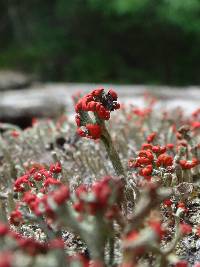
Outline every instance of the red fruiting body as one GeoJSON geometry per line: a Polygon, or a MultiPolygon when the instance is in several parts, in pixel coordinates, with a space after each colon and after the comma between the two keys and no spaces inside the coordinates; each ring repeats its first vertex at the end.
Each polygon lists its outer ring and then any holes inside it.
{"type": "Polygon", "coordinates": [[[76,189],[75,193],[77,197],[81,199],[84,195],[85,196],[88,191],[86,187],[86,185],[81,185],[76,189]]]}
{"type": "Polygon", "coordinates": [[[77,134],[82,137],[86,137],[86,133],[83,129],[79,128],[77,130],[77,134]]]}
{"type": "Polygon", "coordinates": [[[111,110],[111,111],[119,108],[119,106],[117,102],[116,104],[117,96],[117,95],[115,91],[114,90],[110,90],[107,95],[106,93],[105,95],[104,89],[100,88],[102,89],[97,89],[86,95],[79,100],[75,107],[75,109],[77,113],[81,111],[92,111],[92,112],[96,111],[98,112],[102,107],[106,109],[107,111],[111,110]],[[99,104],[101,105],[96,105],[99,104]]]}
{"type": "Polygon", "coordinates": [[[76,189],[76,196],[78,200],[73,205],[74,209],[78,212],[87,212],[93,215],[95,215],[97,212],[108,211],[107,215],[109,216],[109,213],[114,215],[116,209],[113,205],[118,201],[121,196],[122,192],[122,186],[121,182],[112,178],[108,176],[107,176],[94,183],[90,189],[88,191],[84,185],[82,185],[76,189]],[[115,203],[110,203],[110,200],[113,193],[115,197],[115,203]],[[87,200],[89,195],[90,197],[88,198],[92,200],[87,200]]]}
{"type": "Polygon", "coordinates": [[[185,203],[181,202],[179,202],[177,206],[177,208],[180,208],[185,212],[189,211],[188,210],[188,208],[186,208],[185,203]]]}
{"type": "Polygon", "coordinates": [[[102,88],[97,88],[99,89],[95,89],[92,93],[93,95],[97,97],[101,96],[102,92],[103,94],[104,89],[102,88]]]}
{"type": "Polygon", "coordinates": [[[31,193],[31,191],[28,191],[24,193],[23,197],[23,201],[29,205],[30,204],[36,200],[37,196],[36,195],[31,193]]]}
{"type": "Polygon", "coordinates": [[[73,206],[74,210],[76,210],[78,212],[83,212],[84,210],[84,203],[81,201],[74,203],[73,206]]]}
{"type": "Polygon", "coordinates": [[[144,143],[143,145],[142,143],[142,150],[152,150],[152,144],[148,144],[144,143]]]}
{"type": "MultiPolygon", "coordinates": [[[[14,239],[15,243],[17,243],[19,248],[23,250],[23,252],[27,253],[31,256],[35,256],[37,254],[42,253],[46,253],[47,249],[47,248],[46,244],[40,243],[31,238],[28,238],[24,237],[18,233],[11,230],[5,225],[1,223],[0,225],[0,229],[4,229],[2,234],[0,235],[8,235],[9,239],[14,239]]],[[[4,252],[4,255],[0,254],[0,267],[2,266],[3,267],[12,266],[8,263],[10,262],[11,264],[11,260],[10,258],[11,254],[7,254],[7,252],[4,252]]]]}
{"type": "Polygon", "coordinates": [[[152,143],[157,135],[157,134],[158,133],[154,132],[147,136],[147,139],[146,139],[148,143],[152,143]]]}
{"type": "Polygon", "coordinates": [[[160,149],[160,154],[162,154],[166,152],[166,147],[165,146],[161,146],[160,149]]]}
{"type": "Polygon", "coordinates": [[[165,167],[172,166],[173,162],[173,158],[170,156],[166,154],[161,154],[158,158],[156,162],[156,164],[158,167],[163,166],[165,167]]]}
{"type": "Polygon", "coordinates": [[[188,265],[187,261],[183,260],[179,261],[175,264],[175,266],[173,267],[188,267],[188,265]]]}
{"type": "Polygon", "coordinates": [[[91,189],[91,190],[94,194],[96,199],[96,201],[98,204],[98,206],[102,208],[106,206],[108,199],[110,196],[112,192],[111,188],[109,184],[109,179],[106,178],[98,182],[94,183],[91,189]]]}
{"type": "Polygon", "coordinates": [[[163,204],[168,207],[169,207],[174,203],[170,200],[172,199],[167,199],[163,201],[163,204]]]}
{"type": "Polygon", "coordinates": [[[183,223],[181,223],[180,226],[180,230],[183,235],[187,235],[191,233],[192,232],[192,228],[189,224],[183,223]]]}
{"type": "Polygon", "coordinates": [[[165,153],[166,152],[166,148],[164,145],[163,147],[156,145],[158,146],[153,146],[152,149],[153,152],[159,155],[165,153]]]}
{"type": "Polygon", "coordinates": [[[135,167],[143,166],[144,165],[148,165],[152,163],[153,162],[149,159],[145,157],[138,157],[135,163],[135,167]]]}
{"type": "Polygon", "coordinates": [[[69,188],[67,186],[63,185],[61,185],[57,190],[52,193],[52,196],[55,202],[59,205],[63,204],[66,200],[68,200],[70,195],[69,190],[69,188]]]}
{"type": "Polygon", "coordinates": [[[101,105],[96,111],[99,118],[103,120],[109,120],[110,118],[110,113],[105,107],[101,105]]]}
{"type": "Polygon", "coordinates": [[[144,117],[148,116],[152,111],[152,109],[150,108],[138,109],[140,108],[134,108],[132,111],[134,114],[138,116],[143,118],[144,117]]]}
{"type": "Polygon", "coordinates": [[[107,94],[105,93],[103,88],[100,88],[95,90],[81,98],[77,103],[75,107],[76,115],[75,119],[78,127],[77,132],[81,137],[85,137],[93,139],[99,139],[101,136],[101,128],[100,124],[94,123],[88,123],[84,116],[84,112],[94,112],[98,119],[103,120],[109,120],[110,116],[110,112],[114,110],[119,109],[120,107],[119,103],[115,102],[117,101],[117,93],[113,90],[111,88],[107,94]],[[84,129],[80,127],[85,127],[85,129],[84,129]]]}
{"type": "Polygon", "coordinates": [[[18,178],[17,179],[14,184],[14,191],[18,192],[22,192],[25,191],[25,187],[24,186],[25,184],[29,184],[29,175],[26,175],[22,176],[18,178]]]}
{"type": "Polygon", "coordinates": [[[154,158],[154,157],[151,151],[147,150],[141,150],[138,155],[139,157],[143,157],[147,158],[152,162],[154,158]]]}
{"type": "Polygon", "coordinates": [[[139,232],[135,230],[133,230],[126,236],[125,240],[132,241],[138,238],[139,234],[139,232]]]}
{"type": "Polygon", "coordinates": [[[38,123],[38,119],[35,117],[33,117],[31,123],[32,123],[32,127],[33,126],[38,123]]]}
{"type": "MultiPolygon", "coordinates": [[[[133,229],[135,230],[130,231],[125,237],[123,241],[124,244],[128,244],[133,242],[137,240],[140,236],[140,234],[137,230],[133,229]]],[[[144,251],[144,246],[141,246],[139,247],[134,251],[136,255],[137,253],[138,257],[140,254],[141,256],[144,251]]],[[[135,265],[131,265],[130,265],[131,267],[135,265]]],[[[125,265],[122,266],[126,266],[126,262],[125,265]]],[[[133,264],[133,262],[131,263],[133,264]]],[[[129,266],[128,264],[127,266],[129,266]]]]}
{"type": "Polygon", "coordinates": [[[83,128],[82,126],[82,128],[78,128],[77,131],[77,132],[81,137],[85,137],[96,140],[97,138],[98,140],[101,136],[101,126],[97,124],[85,124],[87,125],[83,128]]]}
{"type": "Polygon", "coordinates": [[[48,178],[44,181],[44,187],[46,187],[50,185],[61,185],[61,182],[58,180],[50,177],[48,178]]]}
{"type": "Polygon", "coordinates": [[[172,150],[174,148],[174,144],[170,143],[165,146],[170,150],[172,150]]]}
{"type": "Polygon", "coordinates": [[[109,208],[107,212],[105,213],[105,217],[109,220],[113,220],[115,217],[116,216],[119,214],[119,209],[118,205],[113,205],[113,206],[109,208]]]}
{"type": "Polygon", "coordinates": [[[93,184],[91,191],[94,195],[95,196],[95,200],[91,202],[90,209],[91,209],[91,213],[94,214],[99,211],[104,210],[106,210],[109,206],[109,200],[114,191],[115,195],[115,202],[118,200],[121,194],[121,183],[113,180],[111,177],[107,176],[105,177],[99,181],[93,184]]]}
{"type": "Polygon", "coordinates": [[[191,124],[191,125],[194,131],[195,130],[200,128],[200,121],[193,121],[191,124]]]}
{"type": "Polygon", "coordinates": [[[47,169],[43,169],[39,171],[41,172],[40,173],[46,177],[44,178],[51,178],[52,177],[52,173],[51,172],[46,170],[47,169]]]}
{"type": "Polygon", "coordinates": [[[159,240],[162,239],[163,235],[164,235],[164,231],[160,222],[158,221],[151,221],[150,220],[149,225],[155,232],[158,237],[159,240]]]}
{"type": "Polygon", "coordinates": [[[99,139],[101,135],[101,127],[97,124],[87,124],[86,127],[88,131],[88,135],[86,135],[92,139],[99,139]]]}
{"type": "Polygon", "coordinates": [[[56,164],[51,164],[50,167],[49,171],[50,169],[50,172],[55,173],[61,173],[62,169],[61,163],[59,162],[54,163],[56,164]]]}
{"type": "Polygon", "coordinates": [[[184,210],[185,206],[185,203],[181,202],[179,202],[177,206],[179,208],[183,208],[184,210]]]}
{"type": "Polygon", "coordinates": [[[23,221],[22,214],[17,208],[16,210],[12,211],[10,215],[10,223],[16,226],[19,226],[22,221],[23,221]]]}
{"type": "Polygon", "coordinates": [[[151,176],[153,169],[152,165],[147,165],[147,166],[140,170],[140,175],[146,177],[147,177],[151,176]]]}
{"type": "Polygon", "coordinates": [[[189,169],[193,168],[199,164],[199,161],[197,159],[193,159],[191,162],[184,160],[180,160],[179,163],[183,170],[184,169],[189,169]]]}
{"type": "Polygon", "coordinates": [[[154,146],[153,145],[152,150],[154,153],[159,153],[160,151],[160,147],[158,146],[154,146]]]}
{"type": "MultiPolygon", "coordinates": [[[[57,174],[61,172],[62,168],[60,162],[55,163],[50,165],[50,171],[44,168],[37,171],[38,168],[33,168],[29,171],[29,175],[25,175],[17,179],[14,184],[17,192],[22,192],[21,197],[22,205],[26,204],[33,213],[38,216],[44,215],[48,218],[54,219],[55,215],[56,214],[54,210],[57,206],[51,206],[52,200],[58,205],[62,205],[65,201],[69,199],[70,195],[69,188],[60,182],[61,181],[53,177],[54,173],[57,174]],[[24,183],[28,185],[25,191],[24,183]],[[40,181],[40,183],[33,183],[35,181],[40,181]],[[32,177],[34,180],[32,182],[32,177]]],[[[22,213],[17,209],[10,214],[10,222],[13,224],[18,225],[22,222],[22,213]]]]}
{"type": "Polygon", "coordinates": [[[14,130],[11,132],[11,136],[15,138],[19,137],[20,133],[18,131],[14,130]]]}
{"type": "Polygon", "coordinates": [[[75,120],[78,127],[82,126],[81,125],[81,122],[80,115],[77,114],[75,117],[75,120]]]}
{"type": "Polygon", "coordinates": [[[34,173],[33,177],[35,181],[39,181],[43,180],[43,174],[42,176],[41,172],[37,172],[35,173],[34,173]]]}
{"type": "Polygon", "coordinates": [[[110,94],[112,96],[113,100],[117,100],[118,96],[116,92],[114,90],[110,89],[108,92],[108,94],[110,94]]]}
{"type": "Polygon", "coordinates": [[[4,236],[4,235],[8,234],[9,230],[9,228],[4,224],[0,222],[0,237],[4,236]]]}

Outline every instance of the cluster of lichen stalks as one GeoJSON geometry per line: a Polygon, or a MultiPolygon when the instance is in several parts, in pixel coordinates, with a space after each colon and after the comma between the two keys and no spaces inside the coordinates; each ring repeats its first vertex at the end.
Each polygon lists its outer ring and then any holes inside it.
{"type": "Polygon", "coordinates": [[[22,133],[19,129],[10,129],[10,125],[4,125],[8,130],[1,141],[3,156],[3,175],[15,178],[14,185],[10,184],[11,179],[2,182],[1,205],[0,244],[1,250],[0,267],[11,266],[91,266],[95,267],[112,266],[130,267],[141,266],[188,266],[186,261],[180,259],[176,256],[175,249],[178,242],[184,235],[194,232],[198,236],[200,232],[198,227],[194,228],[184,222],[184,216],[188,213],[186,200],[198,189],[199,172],[198,117],[200,112],[196,111],[191,118],[184,120],[181,113],[178,118],[170,118],[170,114],[164,113],[162,119],[156,121],[153,132],[145,133],[152,128],[151,119],[153,102],[151,98],[147,108],[141,109],[122,107],[122,113],[112,121],[115,134],[112,138],[104,122],[110,120],[110,112],[120,107],[117,101],[117,94],[112,89],[107,93],[102,89],[97,89],[77,100],[74,96],[76,104],[76,121],[78,128],[77,133],[82,137],[93,139],[84,149],[84,143],[76,136],[68,141],[61,136],[71,130],[65,118],[61,118],[56,125],[51,122],[46,122],[44,133],[41,129],[41,124],[35,125],[30,131],[35,131],[35,136],[31,136],[39,146],[39,155],[36,147],[32,144],[31,148],[40,159],[38,163],[28,161],[23,163],[18,159],[12,160],[13,155],[22,144],[19,139],[23,137],[23,143],[28,146],[26,136],[30,138],[29,130],[22,133]],[[85,250],[81,252],[71,251],[70,246],[63,236],[66,231],[71,232],[85,244],[85,250]],[[33,238],[18,234],[25,225],[35,227],[41,230],[41,235],[36,242],[33,238]],[[94,175],[98,176],[95,181],[88,180],[82,181],[77,176],[78,172],[85,172],[88,176],[87,167],[92,173],[92,180],[94,175]],[[53,155],[54,163],[49,165],[41,162],[49,155],[53,155]],[[99,179],[98,168],[108,175],[99,179]],[[108,176],[110,170],[113,174],[109,160],[117,177],[108,176]],[[161,210],[167,212],[167,216],[163,217],[161,210]],[[100,143],[104,144],[105,150],[101,155],[103,148],[100,143]],[[70,170],[66,166],[72,163],[77,165],[70,165],[70,170]],[[171,241],[165,242],[167,236],[171,241]],[[90,159],[84,156],[90,154],[90,159]],[[98,163],[101,158],[104,162],[98,163]],[[125,159],[119,159],[123,155],[125,159]],[[71,162],[67,161],[71,156],[71,162]],[[138,153],[134,148],[137,147],[138,153]],[[12,146],[13,150],[9,151],[12,146]]]}

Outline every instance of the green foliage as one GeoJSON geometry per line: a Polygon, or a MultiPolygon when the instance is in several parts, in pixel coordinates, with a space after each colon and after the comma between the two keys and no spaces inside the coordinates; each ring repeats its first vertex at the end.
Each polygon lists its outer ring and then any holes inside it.
{"type": "Polygon", "coordinates": [[[24,69],[37,74],[44,80],[61,80],[87,82],[115,82],[189,84],[196,84],[200,82],[199,72],[200,42],[200,0],[194,0],[63,0],[33,0],[27,1],[21,0],[19,1],[4,1],[0,3],[0,13],[3,22],[0,28],[1,39],[0,50],[0,67],[12,67],[24,69]]]}

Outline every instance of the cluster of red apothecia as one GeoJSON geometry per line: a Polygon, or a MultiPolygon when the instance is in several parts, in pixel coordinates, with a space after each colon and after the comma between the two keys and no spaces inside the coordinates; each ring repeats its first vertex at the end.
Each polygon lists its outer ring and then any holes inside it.
{"type": "Polygon", "coordinates": [[[32,256],[41,253],[46,253],[46,252],[48,248],[46,244],[39,242],[33,239],[24,237],[18,233],[14,231],[10,230],[10,228],[5,224],[1,222],[0,223],[0,238],[2,239],[8,236],[12,239],[14,239],[19,247],[25,252],[32,256]]]}
{"type": "MultiPolygon", "coordinates": [[[[149,230],[148,229],[149,234],[151,230],[152,236],[152,242],[160,242],[164,236],[166,232],[166,231],[163,227],[162,223],[158,220],[150,220],[146,222],[146,226],[149,230]]],[[[127,245],[136,242],[137,244],[137,240],[139,240],[143,234],[144,233],[134,229],[128,233],[126,237],[124,237],[123,241],[123,245],[127,245]]],[[[183,236],[191,234],[193,230],[192,226],[186,223],[182,222],[179,226],[179,230],[182,237],[183,236]]],[[[138,246],[134,253],[138,256],[144,255],[143,254],[145,253],[145,249],[149,249],[144,245],[138,246]]],[[[183,260],[179,260],[174,264],[169,266],[180,267],[189,267],[189,263],[187,261],[183,260]]],[[[198,227],[196,230],[196,236],[198,236],[199,238],[200,232],[199,228],[198,227]]],[[[193,267],[200,267],[200,263],[196,263],[193,267]]],[[[131,266],[137,266],[136,262],[135,265],[133,264],[129,266],[133,267],[131,266]]],[[[125,267],[127,265],[121,265],[125,267]]]]}
{"type": "Polygon", "coordinates": [[[106,216],[106,218],[111,219],[115,214],[118,210],[118,207],[117,202],[118,204],[122,195],[123,187],[123,186],[122,182],[109,176],[105,176],[100,180],[96,182],[89,188],[83,185],[79,186],[75,191],[76,199],[75,203],[73,205],[74,209],[81,214],[86,213],[94,215],[98,212],[103,212],[106,216]]]}
{"type": "Polygon", "coordinates": [[[51,164],[49,170],[46,169],[45,166],[38,164],[37,164],[29,170],[22,176],[17,178],[14,184],[14,191],[17,192],[22,192],[27,191],[27,187],[28,188],[34,187],[36,182],[44,182],[44,186],[45,186],[42,190],[44,191],[46,186],[49,184],[57,184],[61,183],[59,181],[54,179],[53,177],[56,173],[57,174],[61,173],[62,169],[60,162],[56,162],[55,164],[51,164]]]}
{"type": "MultiPolygon", "coordinates": [[[[141,244],[134,248],[134,252],[132,249],[132,255],[134,255],[134,257],[127,258],[126,262],[125,262],[119,267],[124,267],[128,266],[133,267],[138,266],[137,263],[137,257],[139,257],[145,254],[148,250],[148,244],[146,244],[142,241],[145,235],[144,231],[143,230],[139,231],[140,230],[133,229],[123,238],[122,243],[123,247],[125,248],[130,245],[135,243],[136,244],[141,244]]],[[[153,220],[146,222],[146,228],[145,228],[148,232],[149,237],[149,241],[155,243],[160,242],[165,232],[160,221],[158,220],[153,220]]]]}
{"type": "MultiPolygon", "coordinates": [[[[61,173],[62,169],[60,162],[51,165],[48,171],[43,165],[36,168],[32,168],[24,175],[18,178],[17,179],[14,184],[14,191],[20,193],[20,201],[15,210],[10,213],[10,223],[17,226],[24,222],[22,208],[24,205],[29,207],[29,208],[35,215],[40,216],[45,215],[46,218],[55,219],[57,208],[65,204],[70,198],[70,192],[68,186],[63,184],[56,176],[57,176],[61,173]]],[[[74,209],[79,213],[86,213],[94,215],[98,212],[105,212],[107,217],[112,217],[117,210],[117,203],[121,196],[122,188],[122,184],[120,180],[107,176],[97,181],[89,187],[82,185],[77,188],[75,193],[76,197],[76,200],[73,205],[74,209]]]]}
{"type": "MultiPolygon", "coordinates": [[[[156,218],[155,213],[154,215],[149,217],[150,218],[146,218],[143,224],[141,223],[143,229],[134,228],[125,235],[122,240],[122,245],[125,249],[128,248],[132,252],[133,258],[127,258],[127,263],[123,263],[121,267],[125,267],[129,266],[134,267],[138,266],[138,261],[137,257],[144,255],[144,253],[148,252],[149,248],[149,243],[160,243],[165,236],[169,230],[167,224],[163,223],[162,222],[160,217],[156,218]],[[149,242],[142,242],[146,233],[148,233],[149,242]]],[[[189,224],[181,220],[180,224],[178,225],[179,231],[180,239],[184,236],[192,233],[199,237],[200,235],[200,226],[193,227],[189,224]]],[[[188,267],[191,265],[185,260],[180,260],[174,258],[173,263],[168,262],[170,266],[177,267],[188,267]]],[[[146,186],[148,189],[153,200],[154,196],[155,190],[159,188],[159,185],[154,183],[150,183],[146,186]]],[[[178,202],[177,208],[181,208],[183,212],[187,212],[185,204],[182,202],[178,202]]],[[[171,206],[172,202],[169,198],[166,203],[168,207],[171,206]]],[[[200,267],[200,262],[196,262],[192,267],[200,267]]]]}
{"type": "Polygon", "coordinates": [[[84,96],[80,99],[78,101],[75,106],[76,115],[75,119],[78,127],[77,132],[80,136],[89,138],[94,139],[99,139],[101,135],[101,125],[97,123],[99,122],[93,123],[88,123],[88,122],[84,120],[84,113],[87,112],[92,112],[101,120],[109,120],[110,116],[110,112],[120,108],[120,104],[116,102],[118,97],[117,94],[114,90],[110,89],[106,94],[103,88],[99,88],[84,96]]]}
{"type": "MultiPolygon", "coordinates": [[[[26,174],[16,180],[14,184],[14,191],[19,193],[20,200],[17,205],[15,210],[10,215],[10,223],[16,226],[24,223],[27,218],[25,212],[24,214],[23,206],[28,207],[37,217],[42,216],[47,219],[46,222],[50,228],[51,226],[51,222],[55,221],[60,216],[65,216],[64,209],[65,205],[70,205],[77,213],[77,221],[79,222],[84,219],[85,214],[96,216],[97,213],[102,215],[102,219],[111,220],[118,215],[120,210],[119,203],[121,199],[123,190],[123,183],[117,178],[107,176],[95,182],[90,186],[80,185],[75,191],[75,195],[71,195],[67,186],[60,181],[62,169],[60,162],[53,163],[48,169],[39,164],[27,171],[26,174]],[[62,214],[58,212],[58,208],[62,206],[62,214]]],[[[77,261],[86,267],[92,266],[95,267],[104,267],[103,262],[91,261],[84,256],[77,254],[78,255],[66,258],[69,263],[77,261]]],[[[65,247],[62,239],[56,239],[48,242],[48,247],[45,243],[40,246],[45,249],[50,248],[61,248],[65,247]]],[[[29,245],[31,251],[35,252],[38,247],[36,245],[33,240],[28,242],[27,249],[29,245]]],[[[0,228],[0,236],[1,234],[1,226],[0,228]]]]}
{"type": "Polygon", "coordinates": [[[43,166],[38,165],[36,169],[36,167],[31,168],[26,174],[16,179],[14,186],[14,191],[21,193],[21,201],[14,211],[11,212],[10,217],[10,222],[15,225],[18,225],[23,222],[23,216],[20,210],[21,205],[27,205],[33,213],[37,215],[37,216],[46,215],[47,217],[54,218],[55,214],[53,208],[49,204],[49,198],[53,201],[56,206],[59,206],[65,203],[70,197],[69,187],[63,184],[62,184],[60,180],[54,177],[61,173],[62,169],[60,162],[56,162],[55,164],[51,164],[49,170],[48,170],[43,166]]]}
{"type": "Polygon", "coordinates": [[[190,161],[184,160],[184,159],[179,161],[179,163],[183,170],[184,168],[186,170],[187,169],[191,169],[198,165],[199,163],[199,161],[195,158],[194,158],[190,161]]]}
{"type": "Polygon", "coordinates": [[[137,159],[129,160],[129,167],[134,168],[139,168],[139,174],[148,180],[151,180],[151,176],[155,167],[159,167],[162,166],[166,168],[167,167],[171,167],[173,163],[173,159],[172,156],[171,156],[166,153],[167,147],[158,145],[154,146],[148,143],[149,144],[144,144],[142,145],[142,149],[139,151],[137,159]]]}
{"type": "Polygon", "coordinates": [[[29,255],[33,257],[39,254],[46,254],[49,250],[54,249],[64,249],[64,243],[62,239],[56,238],[51,240],[47,243],[37,241],[34,239],[25,237],[18,233],[10,229],[7,225],[2,222],[0,222],[0,240],[5,242],[4,243],[6,244],[7,240],[12,240],[13,245],[12,243],[12,248],[9,246],[10,250],[6,251],[3,252],[3,256],[0,252],[0,267],[11,267],[13,263],[13,252],[15,252],[19,250],[20,250],[29,255]],[[14,251],[11,251],[13,250],[11,249],[14,248],[14,251]]]}
{"type": "MultiPolygon", "coordinates": [[[[34,257],[40,254],[46,254],[50,251],[59,249],[64,250],[65,245],[64,242],[61,238],[55,238],[43,243],[35,240],[36,239],[25,237],[18,233],[10,229],[7,225],[0,221],[0,241],[4,241],[4,244],[6,244],[7,240],[12,240],[12,244],[14,251],[9,245],[7,250],[0,252],[0,267],[12,267],[16,265],[14,265],[15,257],[15,253],[19,251],[24,253],[32,257],[34,257]]],[[[66,267],[68,263],[70,266],[77,262],[84,267],[105,267],[100,262],[96,261],[91,261],[83,254],[78,253],[71,256],[66,256],[66,267]]]]}
{"type": "MultiPolygon", "coordinates": [[[[172,144],[168,144],[165,146],[153,145],[149,143],[144,143],[146,144],[143,144],[141,149],[138,153],[138,157],[135,159],[130,159],[129,162],[129,167],[134,168],[139,168],[139,175],[144,177],[145,179],[150,180],[154,170],[160,167],[166,168],[165,169],[170,172],[173,172],[173,166],[174,156],[167,153],[169,153],[174,149],[174,145],[172,144]]],[[[178,162],[182,168],[183,170],[188,169],[194,168],[196,166],[200,163],[195,157],[191,161],[189,160],[182,159],[178,162]]],[[[155,133],[147,138],[151,139],[155,137],[155,133]]]]}

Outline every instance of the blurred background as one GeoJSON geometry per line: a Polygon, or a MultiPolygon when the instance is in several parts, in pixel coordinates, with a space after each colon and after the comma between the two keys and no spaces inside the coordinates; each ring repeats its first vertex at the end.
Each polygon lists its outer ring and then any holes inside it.
{"type": "Polygon", "coordinates": [[[200,91],[198,86],[200,82],[200,0],[0,0],[0,121],[15,123],[24,128],[30,125],[33,117],[45,117],[56,118],[67,106],[69,113],[74,114],[71,96],[77,90],[88,91],[97,86],[112,84],[119,94],[122,102],[130,102],[142,106],[142,95],[152,87],[160,100],[159,108],[181,106],[186,110],[192,111],[200,105],[200,91]]]}
{"type": "Polygon", "coordinates": [[[45,81],[92,82],[104,83],[111,82],[118,83],[188,85],[200,84],[200,0],[194,0],[27,0],[0,0],[0,69],[12,69],[24,71],[33,74],[39,79],[45,81]]]}

